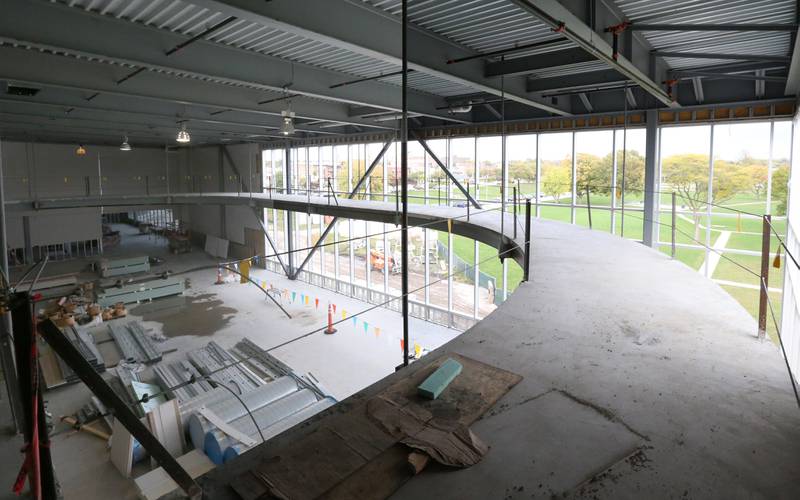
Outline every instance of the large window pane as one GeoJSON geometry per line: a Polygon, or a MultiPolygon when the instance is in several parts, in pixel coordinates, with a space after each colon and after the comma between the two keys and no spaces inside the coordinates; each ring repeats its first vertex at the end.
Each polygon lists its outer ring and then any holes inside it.
{"type": "MultiPolygon", "coordinates": [[[[437,162],[426,151],[425,156],[426,175],[428,186],[428,197],[427,202],[430,204],[447,204],[447,185],[448,181],[446,175],[439,166],[437,162]]],[[[427,140],[428,147],[439,160],[443,162],[447,161],[447,139],[427,140]]]]}
{"type": "Polygon", "coordinates": [[[478,137],[476,146],[477,150],[477,159],[476,159],[478,182],[478,192],[480,200],[490,201],[500,203],[501,199],[501,185],[502,169],[501,167],[502,155],[501,145],[502,147],[501,137],[497,136],[489,137],[478,137]]]}
{"type": "MultiPolygon", "coordinates": [[[[710,164],[709,159],[711,126],[664,127],[661,131],[661,175],[660,190],[663,194],[661,206],[662,213],[671,211],[665,201],[670,192],[676,192],[677,206],[676,240],[678,244],[694,246],[705,244],[711,237],[707,207],[710,175],[710,164]]],[[[680,251],[677,257],[688,265],[697,268],[697,252],[680,251]]],[[[670,242],[670,230],[668,225],[661,225],[659,234],[662,241],[670,242]]],[[[666,252],[669,248],[661,247],[666,252]]]]}
{"type": "Polygon", "coordinates": [[[525,196],[530,196],[532,199],[535,195],[536,177],[536,134],[523,134],[521,135],[514,135],[506,137],[506,160],[508,168],[509,198],[512,191],[511,187],[517,186],[519,199],[524,199],[525,196]]]}
{"type": "Polygon", "coordinates": [[[539,152],[541,173],[540,202],[543,206],[540,210],[541,217],[566,222],[571,222],[572,182],[572,133],[549,133],[540,135],[539,142],[539,152]]]}
{"type": "MultiPolygon", "coordinates": [[[[449,150],[450,154],[449,167],[452,174],[459,183],[466,188],[467,184],[474,185],[470,189],[471,193],[474,186],[475,158],[475,141],[473,137],[463,138],[451,139],[449,150]]],[[[450,184],[450,198],[453,200],[465,200],[466,196],[462,193],[456,185],[448,180],[450,184]]]]}
{"type": "Polygon", "coordinates": [[[576,223],[588,227],[591,215],[591,226],[595,229],[605,231],[611,231],[611,217],[613,173],[613,131],[588,131],[575,133],[576,169],[576,188],[577,202],[580,207],[576,209],[576,223]],[[593,209],[590,215],[589,211],[589,205],[593,209]]]}

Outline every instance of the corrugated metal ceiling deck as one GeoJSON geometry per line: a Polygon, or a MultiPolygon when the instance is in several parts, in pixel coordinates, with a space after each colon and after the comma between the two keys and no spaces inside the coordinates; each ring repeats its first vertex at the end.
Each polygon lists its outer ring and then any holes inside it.
{"type": "MultiPolygon", "coordinates": [[[[770,24],[793,23],[795,14],[795,0],[616,0],[615,2],[628,19],[639,23],[658,24],[770,24]]],[[[773,32],[649,31],[642,34],[655,49],[682,51],[735,54],[771,55],[784,56],[789,54],[791,39],[790,32],[773,32]]],[[[673,69],[683,69],[691,67],[703,67],[730,62],[729,60],[720,60],[681,58],[667,58],[667,62],[673,69]]]]}
{"type": "MultiPolygon", "coordinates": [[[[360,77],[373,77],[400,70],[398,66],[284,31],[271,28],[261,24],[239,19],[212,34],[208,40],[238,48],[360,77]]],[[[50,0],[51,2],[64,4],[77,8],[190,36],[195,35],[227,17],[225,13],[204,8],[182,0],[50,0]]],[[[449,96],[475,92],[472,88],[434,76],[421,74],[409,79],[411,88],[417,91],[442,96],[449,96]]],[[[394,83],[390,77],[387,82],[394,83]]]]}

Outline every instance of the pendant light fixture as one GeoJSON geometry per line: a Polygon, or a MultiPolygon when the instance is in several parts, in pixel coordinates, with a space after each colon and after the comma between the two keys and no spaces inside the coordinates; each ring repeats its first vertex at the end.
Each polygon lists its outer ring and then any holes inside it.
{"type": "Polygon", "coordinates": [[[283,111],[282,112],[282,122],[280,130],[281,133],[286,136],[291,135],[295,132],[293,121],[295,113],[288,109],[283,111]]]}
{"type": "Polygon", "coordinates": [[[75,154],[78,156],[85,156],[86,154],[86,150],[82,144],[79,144],[75,151],[75,154]]]}
{"type": "Polygon", "coordinates": [[[128,139],[127,135],[125,135],[122,143],[119,148],[122,151],[131,151],[132,149],[128,141],[128,139]]]}
{"type": "Polygon", "coordinates": [[[180,131],[177,133],[176,142],[184,144],[189,143],[191,139],[189,134],[187,130],[186,131],[186,126],[185,122],[182,122],[180,131]]]}

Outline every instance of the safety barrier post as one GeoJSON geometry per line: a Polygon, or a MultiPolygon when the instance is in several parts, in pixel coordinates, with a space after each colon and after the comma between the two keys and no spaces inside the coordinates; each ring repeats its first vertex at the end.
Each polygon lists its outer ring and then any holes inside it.
{"type": "Polygon", "coordinates": [[[523,281],[529,281],[530,258],[531,258],[530,252],[531,230],[531,202],[529,198],[526,201],[526,218],[525,231],[524,254],[524,272],[523,281]]]}
{"type": "Polygon", "coordinates": [[[587,183],[586,188],[587,207],[589,228],[593,230],[592,217],[591,207],[590,196],[589,185],[587,183]]]}
{"type": "Polygon", "coordinates": [[[671,195],[671,258],[674,259],[676,254],[676,193],[673,191],[671,195]]]}
{"type": "Polygon", "coordinates": [[[517,236],[517,224],[518,226],[517,217],[517,186],[512,187],[513,191],[513,224],[514,228],[513,237],[516,238],[517,236]]]}
{"type": "Polygon", "coordinates": [[[762,217],[762,243],[761,254],[760,289],[758,322],[758,339],[764,339],[766,335],[767,318],[768,298],[769,270],[770,244],[770,231],[771,215],[767,214],[762,217]]]}

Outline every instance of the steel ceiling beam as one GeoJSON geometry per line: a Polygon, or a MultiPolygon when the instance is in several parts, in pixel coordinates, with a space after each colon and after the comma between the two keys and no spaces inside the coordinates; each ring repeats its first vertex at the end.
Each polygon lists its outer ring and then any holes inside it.
{"type": "Polygon", "coordinates": [[[784,24],[652,24],[631,22],[625,29],[636,31],[796,31],[799,25],[790,23],[784,24]]]}
{"type": "MultiPolygon", "coordinates": [[[[302,9],[292,2],[264,2],[260,0],[193,0],[195,4],[303,37],[395,66],[398,71],[401,65],[401,48],[398,40],[401,29],[399,17],[388,14],[380,14],[358,2],[322,0],[304,0],[302,9]]],[[[502,94],[499,81],[486,78],[483,72],[483,63],[479,60],[470,60],[450,66],[446,62],[476,54],[422,30],[409,28],[408,35],[409,69],[470,88],[475,92],[484,92],[498,96],[502,94]]],[[[506,81],[505,98],[556,115],[569,116],[569,112],[526,95],[523,81],[506,81]]],[[[417,112],[410,102],[409,109],[417,112]]],[[[413,93],[409,93],[409,101],[413,99],[413,93]]]]}
{"type": "Polygon", "coordinates": [[[784,92],[785,95],[797,96],[800,92],[800,36],[796,36],[794,41],[788,75],[784,92]]]}
{"type": "Polygon", "coordinates": [[[602,70],[582,73],[565,77],[559,77],[528,79],[527,88],[529,92],[539,92],[543,93],[557,91],[572,90],[600,85],[623,83],[627,80],[615,70],[602,70]]]}
{"type": "Polygon", "coordinates": [[[787,81],[787,76],[769,76],[764,74],[764,70],[756,70],[755,74],[737,74],[723,73],[712,71],[687,70],[673,72],[674,77],[681,79],[683,78],[706,77],[725,79],[748,80],[756,80],[776,82],[782,83],[787,81]]]}
{"type": "Polygon", "coordinates": [[[697,59],[713,59],[732,60],[755,61],[789,62],[790,58],[787,56],[775,56],[752,54],[730,54],[718,53],[696,52],[668,51],[670,50],[657,50],[652,52],[655,56],[662,57],[690,58],[697,59]]]}
{"type": "Polygon", "coordinates": [[[521,75],[548,68],[592,61],[597,59],[580,47],[535,55],[520,57],[509,60],[485,63],[485,73],[487,77],[494,77],[503,75],[508,76],[521,75]]]}
{"type": "MultiPolygon", "coordinates": [[[[164,50],[188,41],[185,36],[168,31],[44,1],[4,0],[4,13],[0,20],[0,32],[4,38],[21,40],[99,59],[108,59],[120,64],[127,64],[138,72],[136,79],[130,79],[130,68],[116,79],[122,89],[142,76],[143,72],[156,71],[195,78],[200,77],[217,78],[235,85],[249,86],[271,92],[283,92],[288,84],[292,93],[314,98],[356,105],[368,105],[399,112],[397,87],[379,82],[331,91],[330,87],[342,81],[344,75],[302,64],[291,65],[286,60],[203,40],[198,40],[171,56],[164,50]]],[[[458,121],[434,110],[440,101],[435,96],[416,94],[411,98],[412,110],[417,113],[449,121],[458,121]]]]}
{"type": "MultiPolygon", "coordinates": [[[[45,53],[4,47],[0,47],[0,78],[41,86],[85,92],[97,92],[106,96],[115,96],[153,102],[166,102],[179,107],[193,106],[209,109],[221,109],[279,117],[281,113],[279,104],[274,110],[258,109],[254,104],[263,94],[256,90],[237,88],[235,92],[224,92],[225,87],[218,84],[191,79],[172,78],[156,73],[148,72],[126,83],[123,89],[114,83],[114,73],[117,69],[109,66],[45,53]]],[[[348,106],[342,103],[302,100],[294,103],[292,107],[298,117],[311,120],[322,119],[342,125],[357,125],[375,129],[390,130],[394,128],[347,117],[348,106]]]]}
{"type": "Polygon", "coordinates": [[[556,0],[509,0],[539,18],[545,23],[599,59],[605,62],[612,68],[637,84],[649,94],[659,101],[669,106],[679,106],[676,102],[669,96],[661,86],[650,78],[629,60],[621,55],[615,55],[612,48],[602,37],[556,0]]]}

